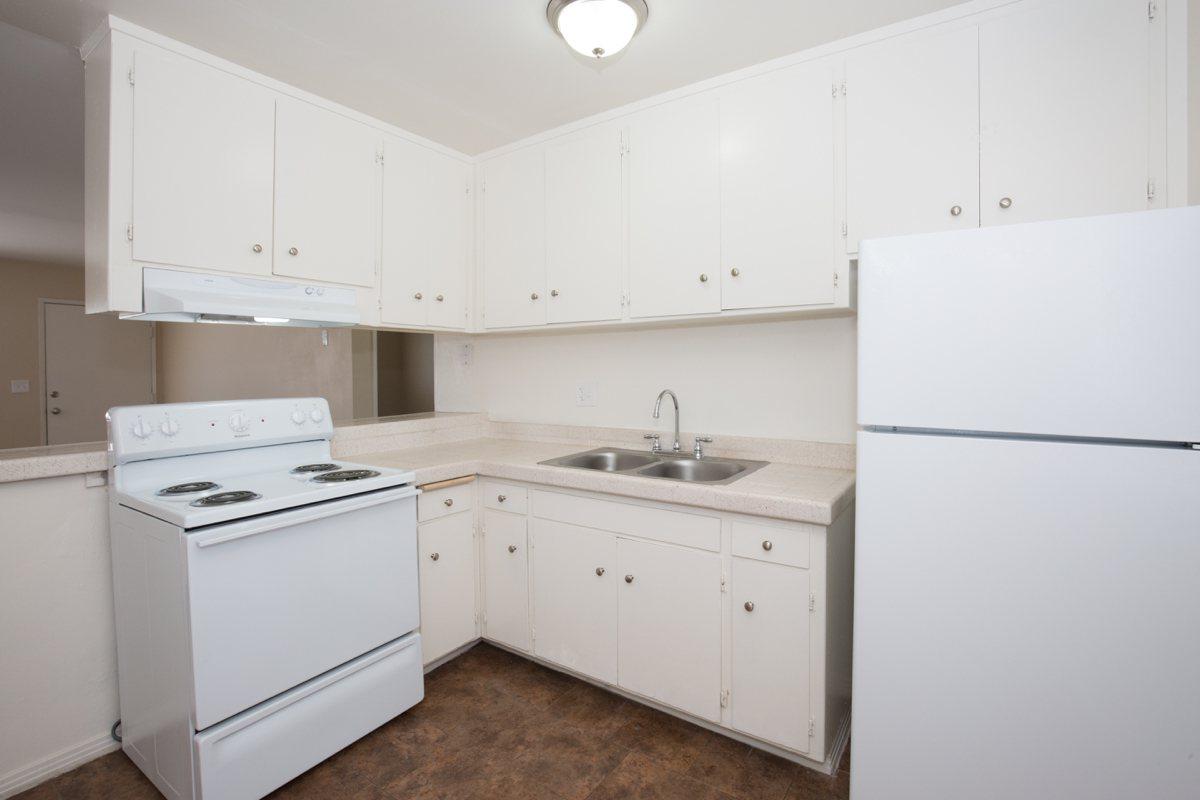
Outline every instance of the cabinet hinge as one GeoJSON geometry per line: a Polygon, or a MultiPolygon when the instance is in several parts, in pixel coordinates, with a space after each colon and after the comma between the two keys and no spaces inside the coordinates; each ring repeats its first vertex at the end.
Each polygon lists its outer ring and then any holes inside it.
{"type": "Polygon", "coordinates": [[[133,224],[129,223],[126,228],[126,235],[127,241],[132,242],[134,237],[134,233],[133,224]]]}
{"type": "Polygon", "coordinates": [[[1156,182],[1152,178],[1147,181],[1147,200],[1152,203],[1155,199],[1156,195],[1156,182]]]}
{"type": "Polygon", "coordinates": [[[845,81],[842,81],[840,85],[841,94],[843,97],[847,95],[847,85],[845,81]]]}
{"type": "Polygon", "coordinates": [[[723,572],[720,579],[720,589],[723,594],[727,591],[727,577],[723,572]]]}
{"type": "Polygon", "coordinates": [[[376,164],[382,166],[385,161],[385,156],[384,151],[381,149],[377,150],[375,158],[376,164]]]}
{"type": "Polygon", "coordinates": [[[720,707],[724,708],[728,707],[729,703],[730,691],[726,689],[721,691],[720,696],[720,707]]]}
{"type": "Polygon", "coordinates": [[[1152,21],[1156,18],[1157,12],[1157,4],[1156,0],[1149,0],[1147,7],[1148,19],[1152,21]]]}
{"type": "Polygon", "coordinates": [[[127,72],[127,76],[128,82],[130,86],[135,86],[135,70],[134,66],[130,66],[127,72]]]}
{"type": "Polygon", "coordinates": [[[832,86],[832,96],[835,100],[838,95],[838,86],[835,82],[832,86]]]}
{"type": "Polygon", "coordinates": [[[841,221],[841,236],[845,238],[848,234],[848,226],[846,221],[841,221]]]}
{"type": "Polygon", "coordinates": [[[815,718],[810,717],[808,725],[808,735],[810,738],[815,736],[815,718]]]}
{"type": "Polygon", "coordinates": [[[810,612],[815,612],[816,608],[816,595],[810,592],[808,606],[810,612]]]}
{"type": "Polygon", "coordinates": [[[535,627],[531,627],[530,634],[531,632],[531,644],[535,642],[536,642],[536,629],[535,627]]]}
{"type": "Polygon", "coordinates": [[[833,276],[833,285],[836,289],[839,285],[839,276],[837,272],[835,272],[833,276]]]}

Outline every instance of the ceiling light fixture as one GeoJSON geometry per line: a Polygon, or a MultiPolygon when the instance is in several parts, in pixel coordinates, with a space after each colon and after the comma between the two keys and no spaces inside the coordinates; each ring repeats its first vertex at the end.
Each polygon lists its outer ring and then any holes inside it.
{"type": "Polygon", "coordinates": [[[625,47],[646,21],[648,14],[648,8],[645,0],[550,0],[546,13],[550,25],[567,43],[571,48],[583,55],[600,59],[614,55],[625,47]]]}

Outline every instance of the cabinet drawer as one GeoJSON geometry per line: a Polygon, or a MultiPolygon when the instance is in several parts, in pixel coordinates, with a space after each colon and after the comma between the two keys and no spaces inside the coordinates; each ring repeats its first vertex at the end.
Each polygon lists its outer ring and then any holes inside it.
{"type": "Polygon", "coordinates": [[[739,520],[734,520],[732,531],[732,553],[736,556],[804,568],[809,566],[810,531],[804,526],[785,527],[777,525],[762,524],[739,520]]]}
{"type": "Polygon", "coordinates": [[[713,551],[720,551],[720,517],[634,505],[626,503],[534,490],[530,495],[530,502],[534,516],[546,519],[673,544],[713,551]]]}
{"type": "Polygon", "coordinates": [[[526,514],[528,501],[528,491],[523,487],[492,481],[483,481],[482,486],[482,494],[485,507],[517,514],[526,514]]]}
{"type": "Polygon", "coordinates": [[[455,486],[424,492],[418,499],[418,521],[424,522],[462,511],[469,510],[473,507],[473,498],[476,485],[472,482],[455,486]]]}

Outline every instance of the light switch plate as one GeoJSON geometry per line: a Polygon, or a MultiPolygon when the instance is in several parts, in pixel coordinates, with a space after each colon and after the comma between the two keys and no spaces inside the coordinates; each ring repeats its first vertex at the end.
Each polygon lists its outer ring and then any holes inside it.
{"type": "Polygon", "coordinates": [[[578,384],[576,388],[576,405],[580,407],[592,407],[596,406],[597,390],[597,384],[593,381],[586,381],[578,384]]]}
{"type": "Polygon", "coordinates": [[[28,393],[30,389],[30,381],[27,379],[17,379],[11,381],[11,393],[28,393]]]}

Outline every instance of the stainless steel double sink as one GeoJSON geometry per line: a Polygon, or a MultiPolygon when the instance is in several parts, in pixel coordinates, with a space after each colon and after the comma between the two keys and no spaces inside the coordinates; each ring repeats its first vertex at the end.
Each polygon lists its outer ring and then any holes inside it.
{"type": "Polygon", "coordinates": [[[616,448],[598,448],[592,450],[542,461],[542,465],[555,466],[686,482],[719,485],[731,483],[767,465],[770,462],[709,457],[697,458],[686,454],[666,453],[654,453],[616,448]]]}

